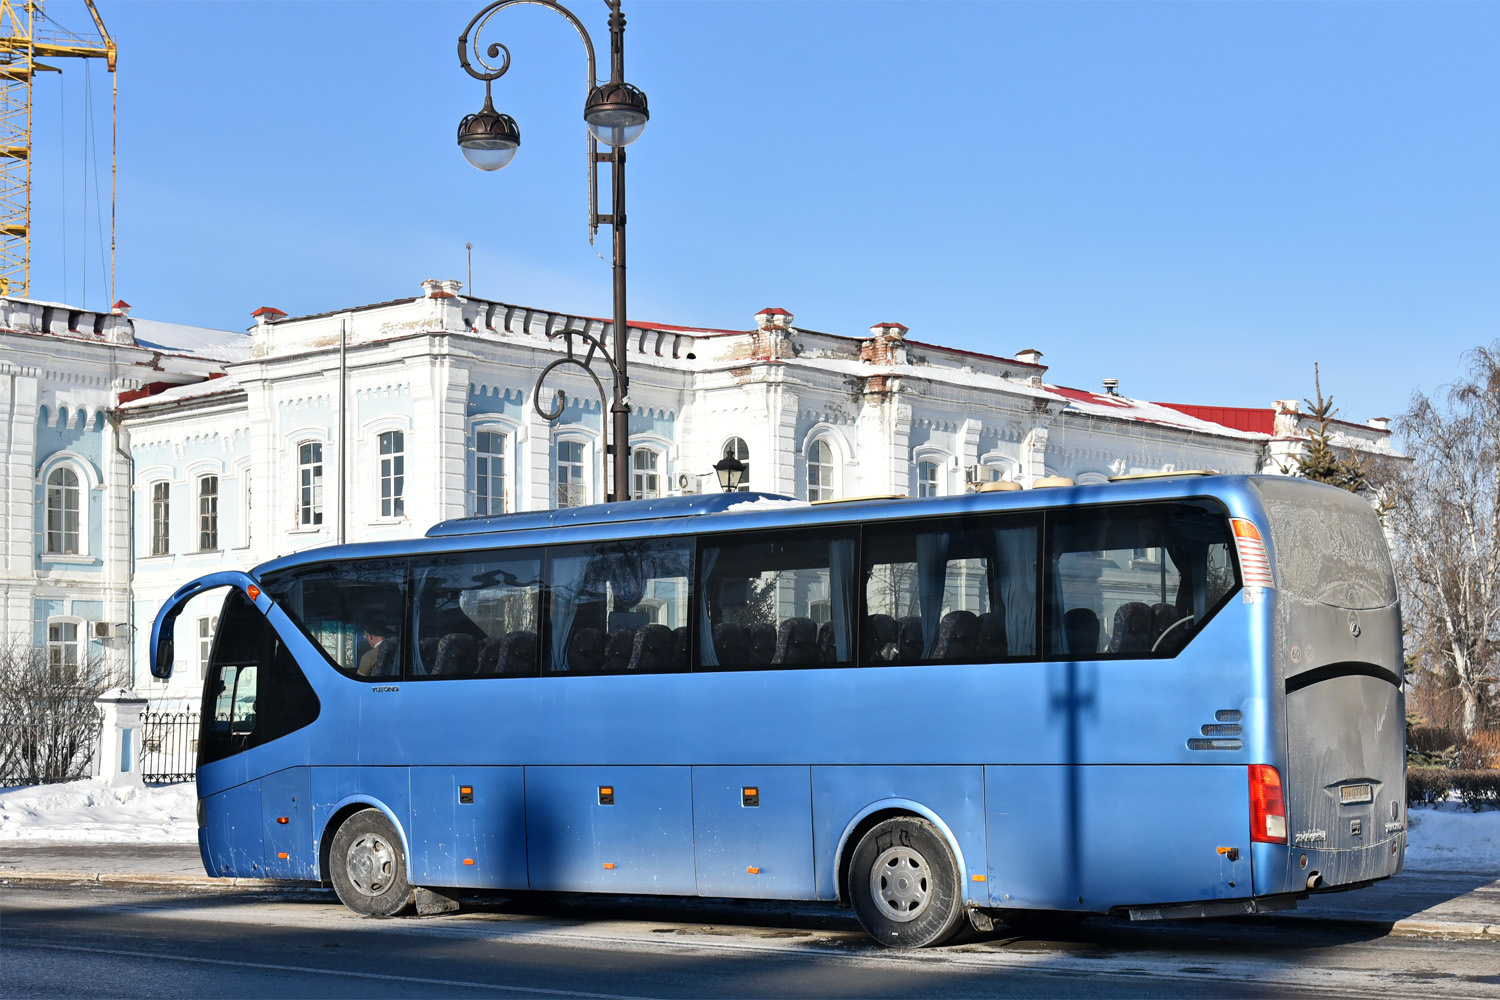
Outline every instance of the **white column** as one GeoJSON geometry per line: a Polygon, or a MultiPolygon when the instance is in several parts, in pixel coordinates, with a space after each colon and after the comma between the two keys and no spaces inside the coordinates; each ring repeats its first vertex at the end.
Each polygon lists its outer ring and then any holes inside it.
{"type": "Polygon", "coordinates": [[[107,778],[110,785],[116,787],[143,786],[139,765],[142,715],[148,702],[127,688],[118,688],[105,693],[94,701],[102,713],[99,747],[93,766],[93,776],[107,778]]]}

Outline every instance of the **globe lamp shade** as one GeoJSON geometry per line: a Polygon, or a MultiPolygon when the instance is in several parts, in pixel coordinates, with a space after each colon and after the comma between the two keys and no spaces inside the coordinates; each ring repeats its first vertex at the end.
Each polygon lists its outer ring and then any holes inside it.
{"type": "Polygon", "coordinates": [[[513,118],[495,111],[488,95],[480,112],[465,116],[458,128],[458,143],[466,160],[478,169],[492,171],[503,168],[513,159],[520,144],[519,130],[513,118]]]}
{"type": "Polygon", "coordinates": [[[584,117],[590,131],[599,142],[612,147],[627,146],[641,136],[649,117],[649,111],[646,95],[632,85],[622,82],[611,82],[595,88],[590,94],[586,102],[584,117]]]}

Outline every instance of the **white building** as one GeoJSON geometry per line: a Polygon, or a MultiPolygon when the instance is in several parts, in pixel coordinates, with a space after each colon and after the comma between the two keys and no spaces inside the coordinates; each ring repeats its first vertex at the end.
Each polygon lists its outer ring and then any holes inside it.
{"type": "MultiPolygon", "coordinates": [[[[612,346],[612,323],[463,296],[457,281],[427,281],[420,296],[295,319],[263,306],[249,335],[154,327],[122,315],[59,321],[61,306],[0,299],[0,342],[9,360],[26,347],[25,373],[9,365],[5,578],[5,629],[57,647],[54,625],[136,637],[122,670],[157,704],[194,707],[206,646],[216,599],[181,616],[175,679],[167,686],[148,677],[145,645],[151,620],[163,599],[189,578],[220,568],[242,568],[310,546],[416,535],[444,517],[601,501],[610,479],[600,437],[608,406],[587,374],[566,364],[547,377],[542,400],[565,391],[561,417],[548,422],[532,404],[541,370],[566,354],[564,330],[581,329],[612,346]],[[67,495],[48,493],[49,477],[65,466],[87,487],[86,517],[80,500],[78,553],[54,552],[45,525],[67,523],[67,495]]],[[[1051,474],[1093,483],[1118,474],[1197,468],[1239,473],[1281,471],[1306,431],[1307,419],[1292,403],[1261,410],[1166,405],[1049,384],[1038,350],[993,357],[910,340],[905,326],[884,322],[855,337],[800,330],[785,309],[765,309],[750,330],[712,330],[642,323],[629,328],[632,486],[643,496],[718,489],[711,467],[729,450],[748,464],[748,488],[810,499],[883,494],[946,495],[991,478],[1029,484],[1051,474]]],[[[1338,425],[1336,443],[1374,453],[1391,454],[1390,431],[1380,422],[1338,425]]]]}

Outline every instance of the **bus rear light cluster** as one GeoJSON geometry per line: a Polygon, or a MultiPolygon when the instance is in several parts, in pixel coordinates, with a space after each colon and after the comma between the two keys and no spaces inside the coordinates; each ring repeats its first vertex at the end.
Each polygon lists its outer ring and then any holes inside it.
{"type": "Polygon", "coordinates": [[[1241,518],[1230,518],[1245,588],[1246,587],[1273,588],[1274,584],[1269,559],[1260,533],[1254,522],[1241,518]]]}
{"type": "Polygon", "coordinates": [[[1274,766],[1253,763],[1249,768],[1249,790],[1251,813],[1251,840],[1258,842],[1284,845],[1288,843],[1285,801],[1281,777],[1274,766]]]}

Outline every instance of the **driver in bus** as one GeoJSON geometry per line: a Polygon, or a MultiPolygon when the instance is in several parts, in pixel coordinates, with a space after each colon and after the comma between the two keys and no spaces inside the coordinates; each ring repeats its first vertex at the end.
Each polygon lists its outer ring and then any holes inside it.
{"type": "Polygon", "coordinates": [[[396,631],[383,622],[372,619],[362,626],[362,635],[365,643],[369,647],[359,660],[356,672],[358,676],[373,676],[379,673],[383,662],[389,662],[389,653],[393,652],[393,647],[384,651],[388,655],[382,656],[382,647],[396,631]]]}

